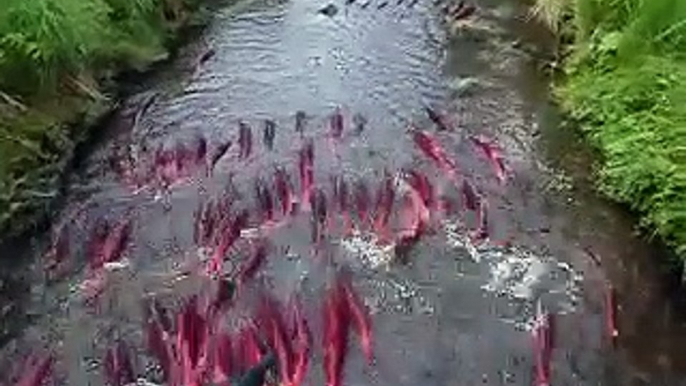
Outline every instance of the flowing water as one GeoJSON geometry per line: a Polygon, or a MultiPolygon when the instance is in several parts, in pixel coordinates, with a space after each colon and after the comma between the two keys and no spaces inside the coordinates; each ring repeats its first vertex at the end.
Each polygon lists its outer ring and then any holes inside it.
{"type": "MultiPolygon", "coordinates": [[[[141,348],[142,298],[152,296],[173,300],[199,289],[202,283],[179,277],[178,271],[198,253],[193,240],[193,215],[200,202],[232,185],[242,194],[245,207],[254,208],[253,181],[271,178],[274,166],[285,167],[297,183],[297,151],[309,137],[315,148],[315,185],[329,193],[332,174],[366,183],[373,192],[386,169],[391,173],[412,166],[426,173],[449,197],[460,194],[415,147],[408,129],[411,125],[435,131],[423,108],[430,105],[451,117],[455,131],[434,133],[458,165],[460,177],[470,180],[489,202],[490,241],[475,246],[467,236],[465,218],[459,215],[445,218],[400,261],[367,234],[328,233],[321,254],[355,268],[355,283],[373,311],[377,362],[368,368],[354,344],[345,372],[346,384],[415,385],[526,385],[534,383],[531,329],[537,301],[556,314],[552,380],[553,385],[679,385],[686,370],[683,318],[674,309],[655,250],[635,236],[630,218],[590,193],[588,158],[577,138],[561,127],[547,97],[546,80],[539,75],[538,59],[547,57],[554,42],[545,31],[526,21],[525,7],[506,1],[480,1],[476,16],[451,26],[443,25],[438,6],[426,0],[357,0],[351,4],[337,3],[338,12],[330,17],[317,12],[327,4],[314,0],[266,1],[256,0],[218,9],[209,27],[174,62],[135,88],[121,109],[101,128],[102,138],[70,178],[66,207],[54,220],[72,227],[70,274],[59,280],[45,280],[41,266],[46,237],[37,235],[31,248],[5,252],[17,256],[6,260],[0,285],[4,354],[0,366],[10,368],[10,359],[32,347],[49,345],[59,354],[58,373],[62,382],[72,385],[102,384],[100,359],[108,342],[120,337],[141,348]],[[111,158],[127,148],[140,164],[159,147],[190,146],[200,137],[207,138],[210,150],[228,139],[235,141],[210,178],[197,173],[190,180],[165,192],[130,189],[113,170],[111,158]],[[108,274],[106,288],[96,306],[85,305],[77,286],[83,279],[86,237],[99,218],[118,219],[126,215],[134,220],[134,231],[125,266],[108,274]],[[485,159],[471,146],[470,135],[488,135],[502,146],[511,175],[506,184],[499,183],[485,159]],[[608,337],[604,302],[606,279],[618,289],[620,336],[613,347],[608,337]],[[253,127],[253,155],[241,161],[236,145],[240,121],[253,127]],[[338,143],[329,139],[328,119],[337,107],[344,113],[345,131],[338,143]],[[276,122],[274,148],[270,151],[261,140],[265,119],[276,122]],[[295,130],[295,112],[304,111],[308,122],[302,135],[295,130]],[[365,130],[355,133],[353,116],[366,118],[365,130]],[[197,58],[210,47],[215,53],[198,65],[197,58]],[[583,247],[592,250],[602,262],[597,265],[583,247]],[[10,266],[11,261],[30,261],[32,266],[10,266]],[[141,113],[140,106],[145,100],[153,102],[141,113]]],[[[307,212],[270,231],[270,259],[257,278],[279,294],[302,291],[316,331],[325,273],[312,252],[307,212]]],[[[318,350],[307,384],[322,384],[318,350]]],[[[141,349],[137,365],[143,369],[147,360],[141,349]]]]}

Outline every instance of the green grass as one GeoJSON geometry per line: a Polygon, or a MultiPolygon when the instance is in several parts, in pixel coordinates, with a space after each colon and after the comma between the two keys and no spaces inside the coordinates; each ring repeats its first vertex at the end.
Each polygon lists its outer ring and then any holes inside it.
{"type": "Polygon", "coordinates": [[[0,238],[23,231],[46,207],[55,195],[56,184],[66,156],[73,150],[75,143],[85,136],[85,130],[79,129],[72,123],[93,121],[92,117],[102,114],[111,103],[104,94],[113,75],[125,69],[142,69],[165,53],[167,44],[179,26],[183,25],[201,0],[3,0],[0,9],[0,238]]]}
{"type": "Polygon", "coordinates": [[[598,185],[601,191],[617,201],[624,203],[641,215],[641,224],[672,246],[681,258],[686,258],[686,56],[686,0],[538,0],[538,16],[551,26],[556,27],[573,42],[567,50],[565,79],[556,86],[556,93],[565,111],[577,120],[592,145],[603,155],[598,168],[598,185]]]}

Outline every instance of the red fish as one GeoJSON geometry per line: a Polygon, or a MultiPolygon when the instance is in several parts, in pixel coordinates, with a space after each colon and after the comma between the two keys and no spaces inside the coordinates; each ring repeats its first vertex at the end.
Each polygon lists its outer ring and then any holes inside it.
{"type": "Polygon", "coordinates": [[[462,189],[463,205],[466,210],[477,212],[481,209],[481,200],[479,196],[473,186],[465,179],[462,185],[462,189]]]}
{"type": "Polygon", "coordinates": [[[202,385],[206,374],[205,372],[209,354],[207,344],[209,337],[208,321],[198,313],[198,300],[196,296],[192,296],[185,305],[177,317],[177,336],[176,349],[178,361],[182,372],[181,378],[184,386],[198,386],[202,385]]]}
{"type": "Polygon", "coordinates": [[[227,140],[227,141],[220,144],[215,150],[211,158],[210,163],[210,170],[213,171],[216,165],[219,161],[227,152],[231,146],[232,145],[232,141],[231,140],[227,140]]]}
{"type": "Polygon", "coordinates": [[[456,178],[457,172],[457,167],[454,161],[450,158],[442,147],[437,139],[428,133],[422,130],[414,130],[413,138],[415,143],[426,156],[434,161],[441,170],[443,171],[452,179],[456,178]]]}
{"type": "Polygon", "coordinates": [[[331,134],[332,138],[337,139],[341,139],[344,128],[344,119],[340,108],[337,108],[333,114],[330,119],[330,126],[331,134]]]}
{"type": "Polygon", "coordinates": [[[228,251],[239,238],[242,230],[247,226],[248,216],[248,212],[244,210],[234,217],[233,220],[229,219],[224,226],[219,237],[219,242],[213,253],[208,269],[208,274],[215,274],[220,272],[225,257],[228,251]]]}
{"type": "Polygon", "coordinates": [[[314,183],[314,146],[312,140],[308,140],[300,151],[299,154],[299,168],[301,184],[301,202],[304,204],[309,204],[311,200],[310,199],[314,183]]]}
{"type": "Polygon", "coordinates": [[[553,349],[552,328],[552,316],[548,313],[543,311],[539,301],[537,308],[537,316],[533,332],[535,358],[536,378],[536,386],[550,386],[550,363],[553,349]]]}
{"type": "Polygon", "coordinates": [[[361,341],[362,350],[369,364],[373,362],[373,342],[371,318],[368,310],[353,288],[349,273],[343,272],[339,277],[342,292],[351,319],[352,325],[359,337],[361,341]]]}
{"type": "Polygon", "coordinates": [[[389,232],[388,225],[392,211],[392,209],[395,199],[395,190],[392,176],[385,172],[384,177],[377,191],[377,198],[374,216],[374,228],[381,239],[387,240],[389,236],[389,232]]]}
{"type": "Polygon", "coordinates": [[[261,222],[272,222],[274,218],[274,205],[273,196],[268,186],[264,181],[260,179],[255,179],[255,193],[261,213],[261,222]]]}
{"type": "Polygon", "coordinates": [[[127,385],[135,381],[135,374],[127,345],[122,340],[113,347],[108,350],[106,354],[104,363],[105,377],[109,385],[114,386],[122,386],[127,385]]]}
{"type": "Polygon", "coordinates": [[[480,210],[478,213],[478,217],[479,225],[477,229],[475,237],[475,241],[481,241],[486,240],[489,236],[490,232],[489,231],[489,222],[488,207],[487,202],[483,201],[481,204],[480,210]]]}
{"type": "Polygon", "coordinates": [[[236,369],[238,373],[243,373],[259,363],[265,354],[260,345],[257,333],[254,327],[250,325],[245,327],[239,332],[236,343],[234,346],[234,357],[236,361],[236,369]]]}
{"type": "Polygon", "coordinates": [[[265,121],[263,139],[264,144],[267,149],[272,150],[275,137],[276,133],[276,124],[273,120],[267,119],[265,121]]]}
{"type": "Polygon", "coordinates": [[[266,337],[269,345],[276,354],[278,362],[279,374],[283,385],[290,385],[293,372],[292,363],[293,355],[293,351],[287,331],[285,320],[283,318],[280,305],[276,300],[265,294],[262,294],[262,298],[259,306],[257,323],[262,335],[266,337]]]}
{"type": "Polygon", "coordinates": [[[369,209],[370,195],[366,185],[363,180],[358,180],[355,185],[355,201],[358,218],[361,227],[367,222],[368,218],[369,209]]]}
{"type": "Polygon", "coordinates": [[[240,151],[239,156],[241,159],[245,159],[249,157],[252,153],[252,144],[253,140],[252,135],[252,130],[250,126],[242,120],[239,124],[239,143],[240,151]]]}
{"type": "Polygon", "coordinates": [[[416,170],[412,169],[407,172],[407,181],[410,185],[420,196],[424,204],[428,208],[432,208],[435,203],[435,196],[434,189],[430,181],[426,175],[416,170]]]}
{"type": "Polygon", "coordinates": [[[312,209],[312,242],[316,244],[322,239],[324,233],[322,233],[326,226],[328,221],[328,207],[326,194],[320,189],[316,189],[314,195],[311,196],[311,201],[310,205],[312,209]]]}
{"type": "Polygon", "coordinates": [[[296,120],[295,127],[296,131],[300,133],[302,135],[305,129],[307,118],[306,113],[303,111],[297,111],[295,115],[295,122],[296,120]]]}
{"type": "Polygon", "coordinates": [[[342,176],[336,176],[332,178],[332,182],[334,194],[334,200],[337,204],[337,208],[343,219],[343,230],[344,234],[349,234],[352,229],[352,224],[349,213],[349,191],[346,179],[342,176]]]}
{"type": "Polygon", "coordinates": [[[147,348],[152,355],[156,358],[162,369],[165,377],[165,381],[170,383],[174,377],[175,365],[175,358],[170,339],[171,326],[165,327],[164,323],[156,317],[149,317],[146,326],[146,332],[147,348]]]}
{"type": "Polygon", "coordinates": [[[617,324],[617,314],[616,291],[612,285],[608,284],[605,295],[606,321],[607,330],[611,340],[614,342],[619,335],[619,332],[617,324]]]}
{"type": "Polygon", "coordinates": [[[214,384],[222,384],[226,382],[235,374],[233,366],[233,344],[231,336],[226,333],[222,333],[216,338],[214,360],[214,384]]]}
{"type": "Polygon", "coordinates": [[[472,137],[472,143],[482,151],[491,164],[496,176],[501,183],[505,182],[507,173],[501,149],[495,144],[483,137],[472,137]]]}
{"type": "Polygon", "coordinates": [[[281,168],[276,168],[274,178],[278,197],[281,204],[281,210],[283,215],[287,216],[292,214],[294,210],[294,201],[292,193],[293,189],[291,181],[289,176],[286,171],[281,168]]]}
{"type": "Polygon", "coordinates": [[[301,386],[307,373],[311,351],[312,339],[312,335],[307,322],[303,313],[301,301],[296,297],[293,303],[294,331],[294,340],[295,338],[292,382],[292,386],[301,386]]]}
{"type": "Polygon", "coordinates": [[[326,296],[324,303],[324,324],[323,347],[324,353],[323,362],[326,386],[342,386],[342,379],[345,362],[348,349],[348,338],[350,326],[350,316],[346,301],[340,287],[337,282],[333,287],[328,290],[326,296]]]}
{"type": "Polygon", "coordinates": [[[40,356],[36,355],[31,355],[24,363],[20,374],[14,386],[41,386],[47,382],[52,375],[54,359],[52,355],[44,355],[40,356]]]}

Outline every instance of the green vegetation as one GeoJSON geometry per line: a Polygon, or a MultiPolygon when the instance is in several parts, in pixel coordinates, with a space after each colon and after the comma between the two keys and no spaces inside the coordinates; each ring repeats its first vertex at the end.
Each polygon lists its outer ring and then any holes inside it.
{"type": "Polygon", "coordinates": [[[74,148],[87,134],[83,127],[108,110],[114,103],[104,94],[111,89],[112,77],[124,70],[134,69],[138,70],[163,57],[175,31],[189,21],[200,0],[3,0],[0,9],[0,236],[21,232],[44,212],[54,196],[61,171],[74,148]]]}
{"type": "Polygon", "coordinates": [[[534,12],[560,34],[561,38],[572,43],[565,46],[566,61],[564,78],[555,91],[565,111],[577,120],[592,145],[603,155],[598,170],[600,190],[612,198],[628,205],[642,216],[642,224],[671,245],[680,257],[686,258],[686,56],[686,0],[537,0],[534,12]]]}

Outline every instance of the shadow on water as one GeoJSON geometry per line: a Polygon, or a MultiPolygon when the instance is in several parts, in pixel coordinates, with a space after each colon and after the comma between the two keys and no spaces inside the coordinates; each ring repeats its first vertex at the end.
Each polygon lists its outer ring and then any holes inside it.
{"type": "MultiPolygon", "coordinates": [[[[441,142],[456,158],[465,175],[488,197],[493,216],[493,240],[510,240],[514,246],[470,248],[458,222],[445,224],[445,235],[431,234],[408,253],[406,265],[393,264],[386,270],[366,267],[360,259],[383,251],[366,240],[332,236],[333,254],[356,267],[361,290],[375,307],[379,358],[376,368],[366,371],[360,356],[354,353],[345,374],[353,384],[408,385],[423,383],[476,385],[531,384],[531,351],[530,326],[536,300],[559,313],[553,384],[623,385],[627,384],[678,385],[686,370],[683,322],[669,298],[670,284],[659,265],[661,248],[647,244],[634,234],[632,217],[593,194],[590,183],[591,156],[574,130],[564,125],[548,95],[549,80],[539,71],[554,52],[555,39],[537,24],[525,21],[525,9],[513,2],[482,0],[478,17],[455,26],[447,39],[432,4],[422,0],[412,11],[407,4],[366,6],[358,1],[345,6],[331,19],[316,12],[323,4],[308,0],[272,3],[248,2],[239,9],[220,9],[199,41],[182,48],[179,57],[155,75],[130,90],[133,94],[102,128],[103,134],[70,178],[66,208],[61,217],[80,204],[87,203],[78,243],[86,241],[89,229],[102,216],[116,218],[131,209],[136,223],[130,257],[135,269],[118,274],[98,314],[74,300],[74,289],[86,260],[82,248],[76,248],[73,270],[66,279],[47,284],[30,257],[2,262],[0,288],[3,326],[20,335],[10,351],[35,339],[61,342],[70,384],[101,384],[96,357],[113,332],[137,342],[140,337],[140,301],[151,293],[177,298],[198,283],[169,284],[159,277],[194,250],[191,219],[199,201],[225,187],[230,178],[241,192],[252,192],[252,181],[276,165],[292,168],[302,139],[293,130],[295,111],[305,110],[317,156],[316,181],[327,181],[335,172],[375,184],[384,168],[395,170],[408,165],[429,170],[404,134],[409,124],[430,128],[422,107],[429,104],[456,117],[457,133],[440,133],[441,142]],[[187,143],[200,134],[212,145],[235,138],[239,120],[258,128],[267,118],[277,123],[276,144],[270,152],[255,140],[255,156],[242,163],[234,159],[220,165],[215,176],[174,190],[167,205],[152,194],[133,195],[114,174],[109,160],[115,150],[131,148],[144,156],[157,148],[187,143]],[[474,134],[492,135],[504,148],[514,175],[508,187],[498,184],[465,139],[474,134]],[[329,113],[341,105],[347,117],[357,112],[367,118],[368,129],[358,136],[344,136],[347,145],[336,155],[326,134],[329,113]],[[604,341],[603,287],[607,278],[618,288],[620,337],[615,352],[604,341]],[[131,124],[142,101],[154,93],[157,97],[136,125],[131,124]],[[197,66],[197,59],[210,46],[217,53],[202,66],[197,66]],[[588,246],[603,262],[598,268],[582,249],[588,246]]],[[[304,275],[306,299],[315,304],[324,278],[309,258],[309,238],[303,217],[294,219],[294,225],[274,232],[273,243],[288,259],[276,259],[265,269],[269,284],[285,293],[304,275]]],[[[40,243],[32,240],[15,252],[18,258],[36,254],[40,243]]],[[[308,385],[321,381],[321,371],[315,371],[308,385]]]]}

